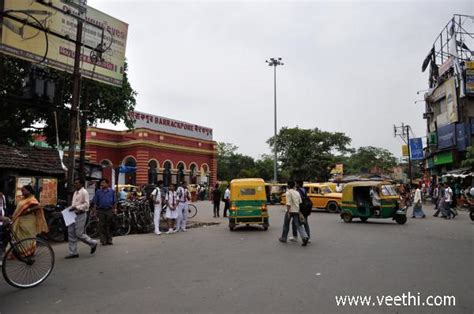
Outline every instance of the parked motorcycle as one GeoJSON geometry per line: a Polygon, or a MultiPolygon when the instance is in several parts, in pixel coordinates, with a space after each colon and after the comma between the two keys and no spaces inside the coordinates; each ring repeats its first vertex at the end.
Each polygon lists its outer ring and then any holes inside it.
{"type": "Polygon", "coordinates": [[[469,198],[467,201],[467,202],[469,205],[470,218],[473,222],[474,220],[474,200],[473,198],[469,198]]]}

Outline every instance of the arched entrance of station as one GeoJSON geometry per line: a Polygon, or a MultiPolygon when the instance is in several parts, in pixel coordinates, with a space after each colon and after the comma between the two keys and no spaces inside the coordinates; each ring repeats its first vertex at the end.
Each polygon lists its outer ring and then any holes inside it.
{"type": "Polygon", "coordinates": [[[123,172],[119,173],[118,185],[119,184],[136,185],[136,162],[135,158],[131,156],[128,156],[123,160],[122,165],[129,169],[134,168],[135,168],[135,170],[127,170],[127,172],[123,172]]]}
{"type": "Polygon", "coordinates": [[[193,184],[197,184],[197,174],[198,176],[197,165],[194,163],[193,162],[190,166],[190,183],[193,184]]]}
{"type": "Polygon", "coordinates": [[[148,183],[151,184],[156,184],[158,180],[158,162],[155,160],[150,160],[148,164],[148,183]]]}
{"type": "Polygon", "coordinates": [[[176,174],[177,182],[178,184],[185,181],[185,167],[184,163],[180,162],[179,162],[177,166],[177,176],[176,174]]]}
{"type": "Polygon", "coordinates": [[[167,187],[172,184],[172,165],[170,161],[166,161],[163,166],[164,170],[163,171],[163,185],[167,187]]]}

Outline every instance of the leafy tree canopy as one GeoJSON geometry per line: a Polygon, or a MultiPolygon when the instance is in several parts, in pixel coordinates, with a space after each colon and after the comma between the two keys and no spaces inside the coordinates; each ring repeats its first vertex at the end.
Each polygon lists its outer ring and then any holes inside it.
{"type": "Polygon", "coordinates": [[[292,179],[310,180],[314,181],[318,180],[323,181],[329,178],[330,167],[334,162],[336,154],[345,154],[352,151],[349,147],[351,139],[343,133],[337,132],[328,132],[317,129],[302,129],[297,127],[293,128],[284,127],[280,131],[278,135],[269,139],[267,143],[274,149],[276,143],[279,165],[282,173],[284,173],[292,179]]]}
{"type": "MultiPolygon", "coordinates": [[[[48,143],[52,146],[56,146],[56,126],[53,112],[57,111],[59,138],[61,144],[66,143],[68,138],[69,110],[72,99],[72,74],[49,69],[49,75],[56,85],[54,104],[24,99],[22,88],[26,77],[30,70],[31,63],[8,56],[0,55],[0,109],[3,113],[0,117],[0,126],[3,131],[0,135],[0,143],[4,143],[16,145],[24,145],[31,141],[31,137],[35,133],[45,134],[48,143]]],[[[128,119],[127,113],[134,110],[136,102],[135,98],[136,94],[129,83],[127,73],[127,65],[126,62],[122,87],[116,87],[88,79],[82,78],[81,93],[81,108],[85,108],[86,102],[88,106],[87,116],[89,125],[107,121],[114,123],[125,121],[127,127],[131,127],[133,122],[128,119]]]]}
{"type": "Polygon", "coordinates": [[[348,174],[358,174],[369,173],[372,168],[376,167],[384,169],[389,169],[397,165],[397,159],[391,152],[386,149],[371,146],[367,146],[358,148],[356,152],[349,157],[346,162],[344,172],[348,174]]]}

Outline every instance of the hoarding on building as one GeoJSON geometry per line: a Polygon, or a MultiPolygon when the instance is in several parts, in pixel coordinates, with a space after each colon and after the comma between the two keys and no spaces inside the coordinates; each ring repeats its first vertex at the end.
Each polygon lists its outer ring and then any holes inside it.
{"type": "MultiPolygon", "coordinates": [[[[77,20],[73,15],[80,15],[77,2],[70,4],[65,0],[51,0],[51,5],[71,12],[71,15],[67,15],[49,6],[41,4],[35,1],[23,0],[3,0],[5,13],[1,27],[0,52],[32,62],[40,62],[46,54],[43,65],[71,73],[73,72],[75,49],[74,42],[55,36],[51,32],[59,33],[75,40],[76,36],[77,20]],[[42,26],[51,31],[47,35],[42,31],[14,20],[6,15],[14,16],[23,20],[28,16],[18,12],[8,12],[8,10],[25,11],[40,21],[42,26]]],[[[117,86],[122,86],[126,44],[128,32],[128,24],[107,15],[87,5],[87,11],[84,17],[88,23],[84,23],[83,38],[82,43],[94,48],[100,46],[107,50],[102,54],[103,60],[94,63],[94,56],[91,49],[84,47],[81,54],[80,68],[83,76],[105,83],[117,86]]],[[[37,23],[31,18],[27,18],[30,23],[37,23]]]]}
{"type": "Polygon", "coordinates": [[[470,126],[466,123],[460,123],[456,124],[456,132],[457,150],[460,151],[465,151],[467,147],[469,144],[469,137],[467,136],[469,133],[469,128],[470,126]]]}
{"type": "Polygon", "coordinates": [[[458,117],[457,98],[456,89],[455,85],[454,78],[452,78],[445,82],[446,90],[446,103],[447,107],[448,119],[450,123],[454,123],[458,121],[458,117]]]}
{"type": "Polygon", "coordinates": [[[474,61],[467,61],[466,64],[466,81],[465,90],[466,94],[470,95],[474,95],[474,61]]]}
{"type": "Polygon", "coordinates": [[[438,154],[434,156],[434,165],[439,165],[448,164],[453,162],[453,159],[452,152],[448,151],[450,152],[445,152],[438,154]]]}
{"type": "Polygon", "coordinates": [[[423,149],[422,138],[414,138],[409,140],[411,159],[414,160],[423,160],[424,158],[423,149]]]}
{"type": "Polygon", "coordinates": [[[212,141],[213,135],[213,129],[181,121],[158,116],[140,112],[136,111],[128,113],[130,119],[134,120],[134,128],[147,128],[152,130],[185,136],[205,140],[212,141]]]}
{"type": "Polygon", "coordinates": [[[438,128],[438,147],[439,149],[443,149],[452,147],[456,145],[456,131],[455,124],[448,124],[448,125],[441,127],[438,128]]]}

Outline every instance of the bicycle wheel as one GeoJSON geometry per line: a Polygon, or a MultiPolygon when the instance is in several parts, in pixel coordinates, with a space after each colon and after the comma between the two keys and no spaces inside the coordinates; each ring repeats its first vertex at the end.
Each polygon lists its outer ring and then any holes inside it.
{"type": "Polygon", "coordinates": [[[61,216],[57,216],[57,217],[52,218],[49,220],[48,227],[49,225],[48,239],[57,242],[64,242],[65,240],[65,234],[66,228],[63,222],[63,220],[61,216]]]}
{"type": "Polygon", "coordinates": [[[114,233],[118,236],[122,236],[127,235],[130,233],[131,229],[131,222],[129,218],[124,216],[120,217],[118,217],[117,222],[116,228],[114,233]]]}
{"type": "Polygon", "coordinates": [[[15,243],[8,249],[3,258],[2,272],[7,283],[15,287],[24,289],[36,286],[43,282],[51,273],[53,269],[55,260],[54,252],[50,245],[45,240],[34,238],[27,238],[15,243]]]}
{"type": "Polygon", "coordinates": [[[193,204],[188,204],[188,218],[192,218],[196,216],[197,214],[197,207],[193,204]]]}
{"type": "Polygon", "coordinates": [[[90,219],[86,225],[85,230],[86,233],[89,237],[94,238],[99,238],[99,224],[98,219],[97,219],[94,218],[90,219]]]}

